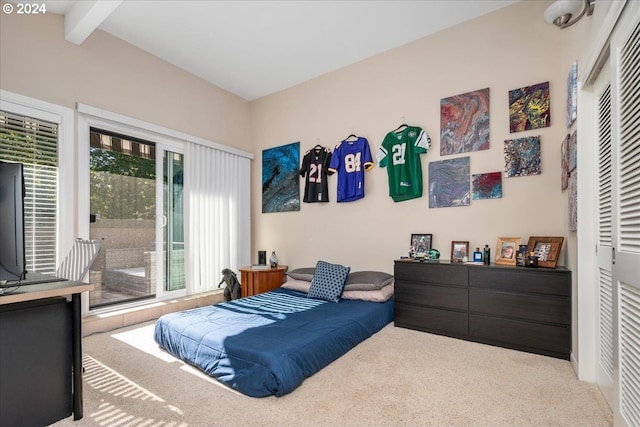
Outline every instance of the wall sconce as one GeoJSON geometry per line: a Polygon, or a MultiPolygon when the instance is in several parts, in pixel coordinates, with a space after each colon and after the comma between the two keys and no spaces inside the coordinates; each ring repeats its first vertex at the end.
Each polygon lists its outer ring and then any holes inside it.
{"type": "Polygon", "coordinates": [[[595,6],[595,0],[557,0],[545,10],[544,18],[547,23],[555,25],[562,29],[571,26],[580,20],[584,15],[591,16],[595,6]]]}

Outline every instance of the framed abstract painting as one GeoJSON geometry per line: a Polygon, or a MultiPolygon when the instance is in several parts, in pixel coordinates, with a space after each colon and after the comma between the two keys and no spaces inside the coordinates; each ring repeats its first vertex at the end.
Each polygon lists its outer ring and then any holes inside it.
{"type": "Polygon", "coordinates": [[[440,128],[441,135],[440,150],[441,155],[455,154],[489,149],[489,125],[490,89],[487,88],[441,99],[440,106],[441,121],[440,128]]]}
{"type": "Polygon", "coordinates": [[[545,82],[509,91],[509,111],[510,133],[542,128],[549,127],[551,123],[549,87],[549,82],[545,82]]]}
{"type": "Polygon", "coordinates": [[[472,200],[487,199],[493,199],[502,198],[502,172],[489,172],[491,173],[473,174],[471,179],[472,191],[472,200]]]}
{"type": "Polygon", "coordinates": [[[505,157],[504,174],[505,177],[515,177],[522,176],[537,175],[541,173],[541,159],[540,136],[532,136],[508,140],[506,140],[504,146],[504,159],[505,157]]]}
{"type": "Polygon", "coordinates": [[[468,206],[470,203],[470,157],[461,157],[454,159],[430,162],[429,165],[429,208],[451,207],[458,206],[468,206]]]}
{"type": "Polygon", "coordinates": [[[300,142],[293,143],[269,149],[263,150],[262,155],[262,213],[294,211],[300,211],[299,178],[298,174],[300,154],[300,142]]]}

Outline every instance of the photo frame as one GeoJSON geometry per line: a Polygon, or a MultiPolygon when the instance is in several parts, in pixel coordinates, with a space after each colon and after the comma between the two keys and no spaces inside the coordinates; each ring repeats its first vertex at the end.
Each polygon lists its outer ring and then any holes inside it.
{"type": "Polygon", "coordinates": [[[420,233],[412,233],[411,237],[409,253],[411,258],[423,257],[427,256],[432,247],[432,234],[420,233]]]}
{"type": "Polygon", "coordinates": [[[534,252],[534,255],[538,256],[538,267],[552,268],[556,268],[558,260],[564,239],[564,237],[530,236],[528,243],[528,249],[529,253],[534,252]]]}
{"type": "Polygon", "coordinates": [[[500,237],[497,242],[496,257],[495,263],[505,265],[516,265],[516,256],[518,248],[521,242],[521,237],[500,237]]]}
{"type": "Polygon", "coordinates": [[[451,262],[463,262],[465,256],[468,260],[469,252],[469,241],[451,241],[451,262]]]}

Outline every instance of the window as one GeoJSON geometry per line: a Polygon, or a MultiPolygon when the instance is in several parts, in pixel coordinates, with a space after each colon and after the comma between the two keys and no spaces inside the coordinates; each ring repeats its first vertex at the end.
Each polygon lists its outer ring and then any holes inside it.
{"type": "Polygon", "coordinates": [[[4,111],[0,111],[0,160],[23,163],[25,183],[25,250],[27,258],[27,270],[53,274],[56,269],[56,240],[57,206],[58,124],[4,111]]]}
{"type": "Polygon", "coordinates": [[[36,212],[38,216],[28,220],[36,229],[36,235],[27,236],[29,247],[32,252],[27,254],[29,270],[54,272],[59,263],[72,247],[74,239],[73,228],[75,213],[73,204],[75,164],[73,160],[74,151],[74,112],[70,109],[0,89],[0,110],[2,114],[0,137],[0,158],[18,162],[17,156],[26,157],[25,164],[29,157],[37,159],[35,163],[25,165],[25,169],[38,169],[30,175],[25,174],[31,189],[40,195],[36,198],[25,202],[31,212],[36,212]],[[54,204],[55,219],[48,217],[49,208],[50,203],[54,204]],[[40,187],[41,183],[55,179],[55,186],[40,187]],[[19,154],[16,150],[18,139],[23,151],[19,154]],[[52,146],[55,146],[55,161],[52,160],[52,146]],[[50,236],[53,241],[39,240],[45,236],[50,236]],[[47,210],[47,216],[40,210],[47,210]],[[45,230],[44,221],[49,229],[45,230]]]}

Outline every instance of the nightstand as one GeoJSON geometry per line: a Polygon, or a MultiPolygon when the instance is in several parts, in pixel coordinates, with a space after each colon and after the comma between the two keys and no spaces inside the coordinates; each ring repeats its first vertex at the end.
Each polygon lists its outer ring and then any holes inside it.
{"type": "Polygon", "coordinates": [[[250,296],[266,292],[281,286],[285,280],[284,276],[287,269],[287,265],[279,265],[275,268],[257,269],[250,266],[241,268],[241,297],[250,296]]]}

